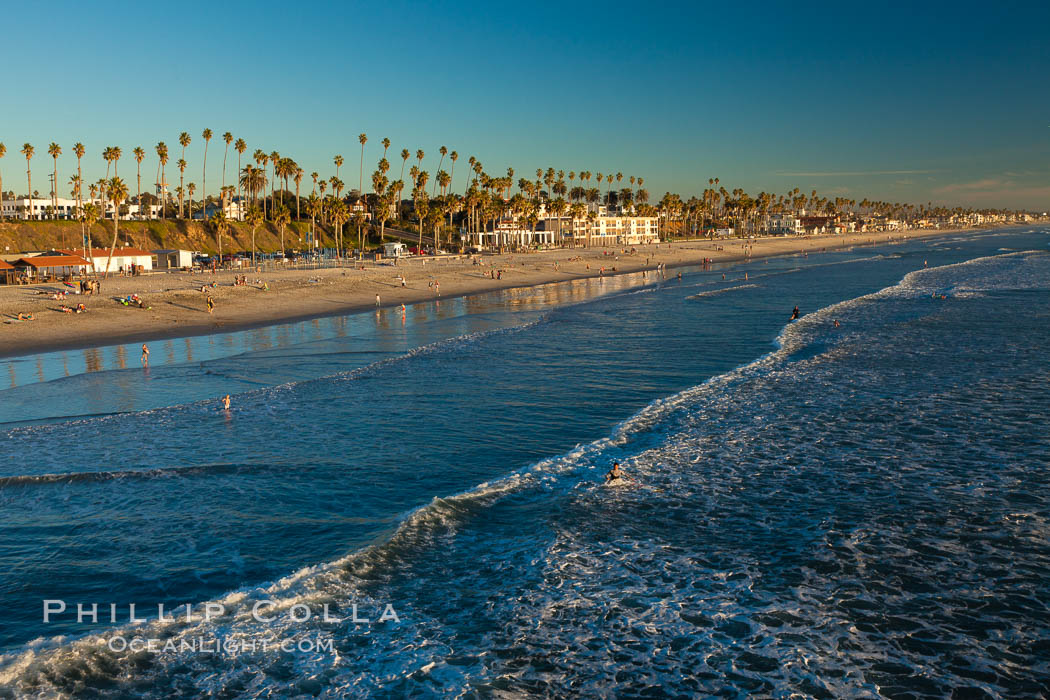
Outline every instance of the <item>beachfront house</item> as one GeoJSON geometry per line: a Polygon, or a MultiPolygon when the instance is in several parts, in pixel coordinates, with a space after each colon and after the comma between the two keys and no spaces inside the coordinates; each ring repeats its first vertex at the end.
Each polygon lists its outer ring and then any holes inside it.
{"type": "Polygon", "coordinates": [[[187,269],[193,267],[193,252],[188,250],[172,249],[160,249],[150,251],[156,260],[155,268],[159,270],[168,270],[187,269]]]}
{"type": "Polygon", "coordinates": [[[803,232],[800,219],[794,215],[789,213],[774,213],[767,216],[765,222],[765,228],[767,235],[780,236],[799,235],[803,232]]]}
{"type": "Polygon", "coordinates": [[[82,248],[58,251],[65,254],[75,255],[89,260],[93,266],[93,271],[97,273],[105,273],[107,269],[111,273],[135,273],[152,271],[154,267],[153,261],[155,256],[149,251],[135,248],[119,247],[114,250],[112,262],[109,262],[110,252],[108,248],[93,248],[86,251],[82,248]]]}
{"type": "Polygon", "coordinates": [[[535,230],[517,217],[505,217],[496,223],[493,231],[483,231],[478,236],[480,246],[494,248],[504,247],[513,248],[519,248],[530,247],[535,244],[552,244],[554,240],[554,232],[540,229],[535,230]]]}
{"type": "Polygon", "coordinates": [[[831,217],[823,216],[803,216],[799,218],[799,224],[803,232],[810,235],[818,235],[828,233],[833,221],[831,217]]]}

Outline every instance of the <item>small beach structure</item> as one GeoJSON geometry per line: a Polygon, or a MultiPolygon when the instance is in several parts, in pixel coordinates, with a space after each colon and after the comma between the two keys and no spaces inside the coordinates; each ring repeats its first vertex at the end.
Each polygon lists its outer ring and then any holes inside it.
{"type": "Polygon", "coordinates": [[[57,254],[53,255],[43,255],[20,258],[13,265],[20,279],[28,283],[46,282],[70,278],[83,274],[91,268],[90,262],[79,256],[67,254],[57,254]]]}
{"type": "Polygon", "coordinates": [[[156,260],[155,268],[159,270],[165,270],[188,269],[193,266],[193,252],[188,250],[174,249],[158,249],[150,251],[156,260]]]}
{"type": "Polygon", "coordinates": [[[18,272],[14,266],[8,262],[0,259],[0,283],[7,284],[14,284],[17,280],[18,272]]]}
{"type": "Polygon", "coordinates": [[[383,244],[383,257],[394,258],[405,256],[405,244],[398,242],[387,242],[383,244]]]}

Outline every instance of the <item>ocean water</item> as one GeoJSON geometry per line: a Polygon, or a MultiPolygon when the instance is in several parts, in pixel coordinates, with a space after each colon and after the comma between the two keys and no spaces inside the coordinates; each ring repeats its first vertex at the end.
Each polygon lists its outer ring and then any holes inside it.
{"type": "Polygon", "coordinates": [[[224,336],[172,341],[143,369],[132,346],[1,361],[11,382],[0,403],[5,456],[0,469],[0,696],[163,697],[208,694],[225,697],[583,696],[608,697],[1037,697],[1050,693],[1050,230],[1021,229],[769,260],[671,275],[625,276],[418,305],[407,310],[329,319],[224,336]],[[101,604],[103,621],[81,625],[69,611],[43,623],[44,599],[101,604]],[[173,649],[114,651],[113,638],[155,638],[173,649]],[[629,484],[604,488],[600,478],[614,459],[624,464],[629,484]],[[156,604],[194,606],[195,617],[156,620],[156,604]],[[236,651],[202,652],[199,639],[241,645],[236,651]],[[233,410],[218,411],[215,397],[233,392],[233,410]],[[138,603],[144,622],[128,623],[127,603],[138,603]],[[223,604],[223,615],[202,619],[207,602],[223,604]],[[291,652],[261,647],[265,641],[292,644],[291,652]],[[105,622],[110,603],[121,606],[117,622],[105,622]],[[787,322],[796,303],[803,318],[787,322]]]}

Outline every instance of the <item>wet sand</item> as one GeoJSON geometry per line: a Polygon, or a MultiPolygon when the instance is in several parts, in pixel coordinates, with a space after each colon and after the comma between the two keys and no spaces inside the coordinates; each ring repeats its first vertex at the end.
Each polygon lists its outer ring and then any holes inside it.
{"type": "Polygon", "coordinates": [[[905,240],[959,233],[945,230],[853,234],[832,236],[758,238],[745,247],[743,240],[677,242],[637,246],[633,253],[619,248],[582,248],[496,255],[401,259],[395,266],[393,261],[315,270],[285,270],[257,273],[246,269],[213,273],[157,272],[136,277],[112,276],[102,282],[102,293],[97,296],[69,295],[63,300],[52,299],[50,295],[67,287],[57,284],[0,287],[0,356],[24,355],[39,352],[223,332],[321,316],[343,314],[375,308],[378,293],[383,307],[492,291],[588,277],[636,272],[663,264],[668,268],[700,264],[705,258],[720,263],[765,257],[865,246],[877,247],[905,240]],[[150,309],[122,305],[117,299],[136,293],[150,309]],[[74,306],[84,302],[88,312],[80,314],[62,313],[60,306],[74,306]],[[19,313],[34,315],[34,321],[14,321],[19,313]],[[206,296],[214,299],[214,313],[207,313],[206,296]],[[234,286],[235,279],[246,274],[249,284],[234,286]],[[405,275],[405,287],[398,278],[405,275]]]}

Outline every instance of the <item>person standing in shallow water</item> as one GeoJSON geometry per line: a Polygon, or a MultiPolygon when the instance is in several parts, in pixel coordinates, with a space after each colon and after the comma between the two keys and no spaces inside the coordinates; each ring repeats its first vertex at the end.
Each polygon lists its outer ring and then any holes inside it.
{"type": "Polygon", "coordinates": [[[609,471],[605,476],[605,483],[618,483],[625,477],[618,462],[614,462],[611,469],[609,471]]]}
{"type": "Polygon", "coordinates": [[[222,404],[223,410],[229,410],[231,403],[231,398],[229,393],[222,398],[222,404]]]}
{"type": "Polygon", "coordinates": [[[143,366],[148,366],[149,360],[149,356],[150,352],[147,345],[144,343],[142,346],[142,351],[141,362],[143,366]]]}

